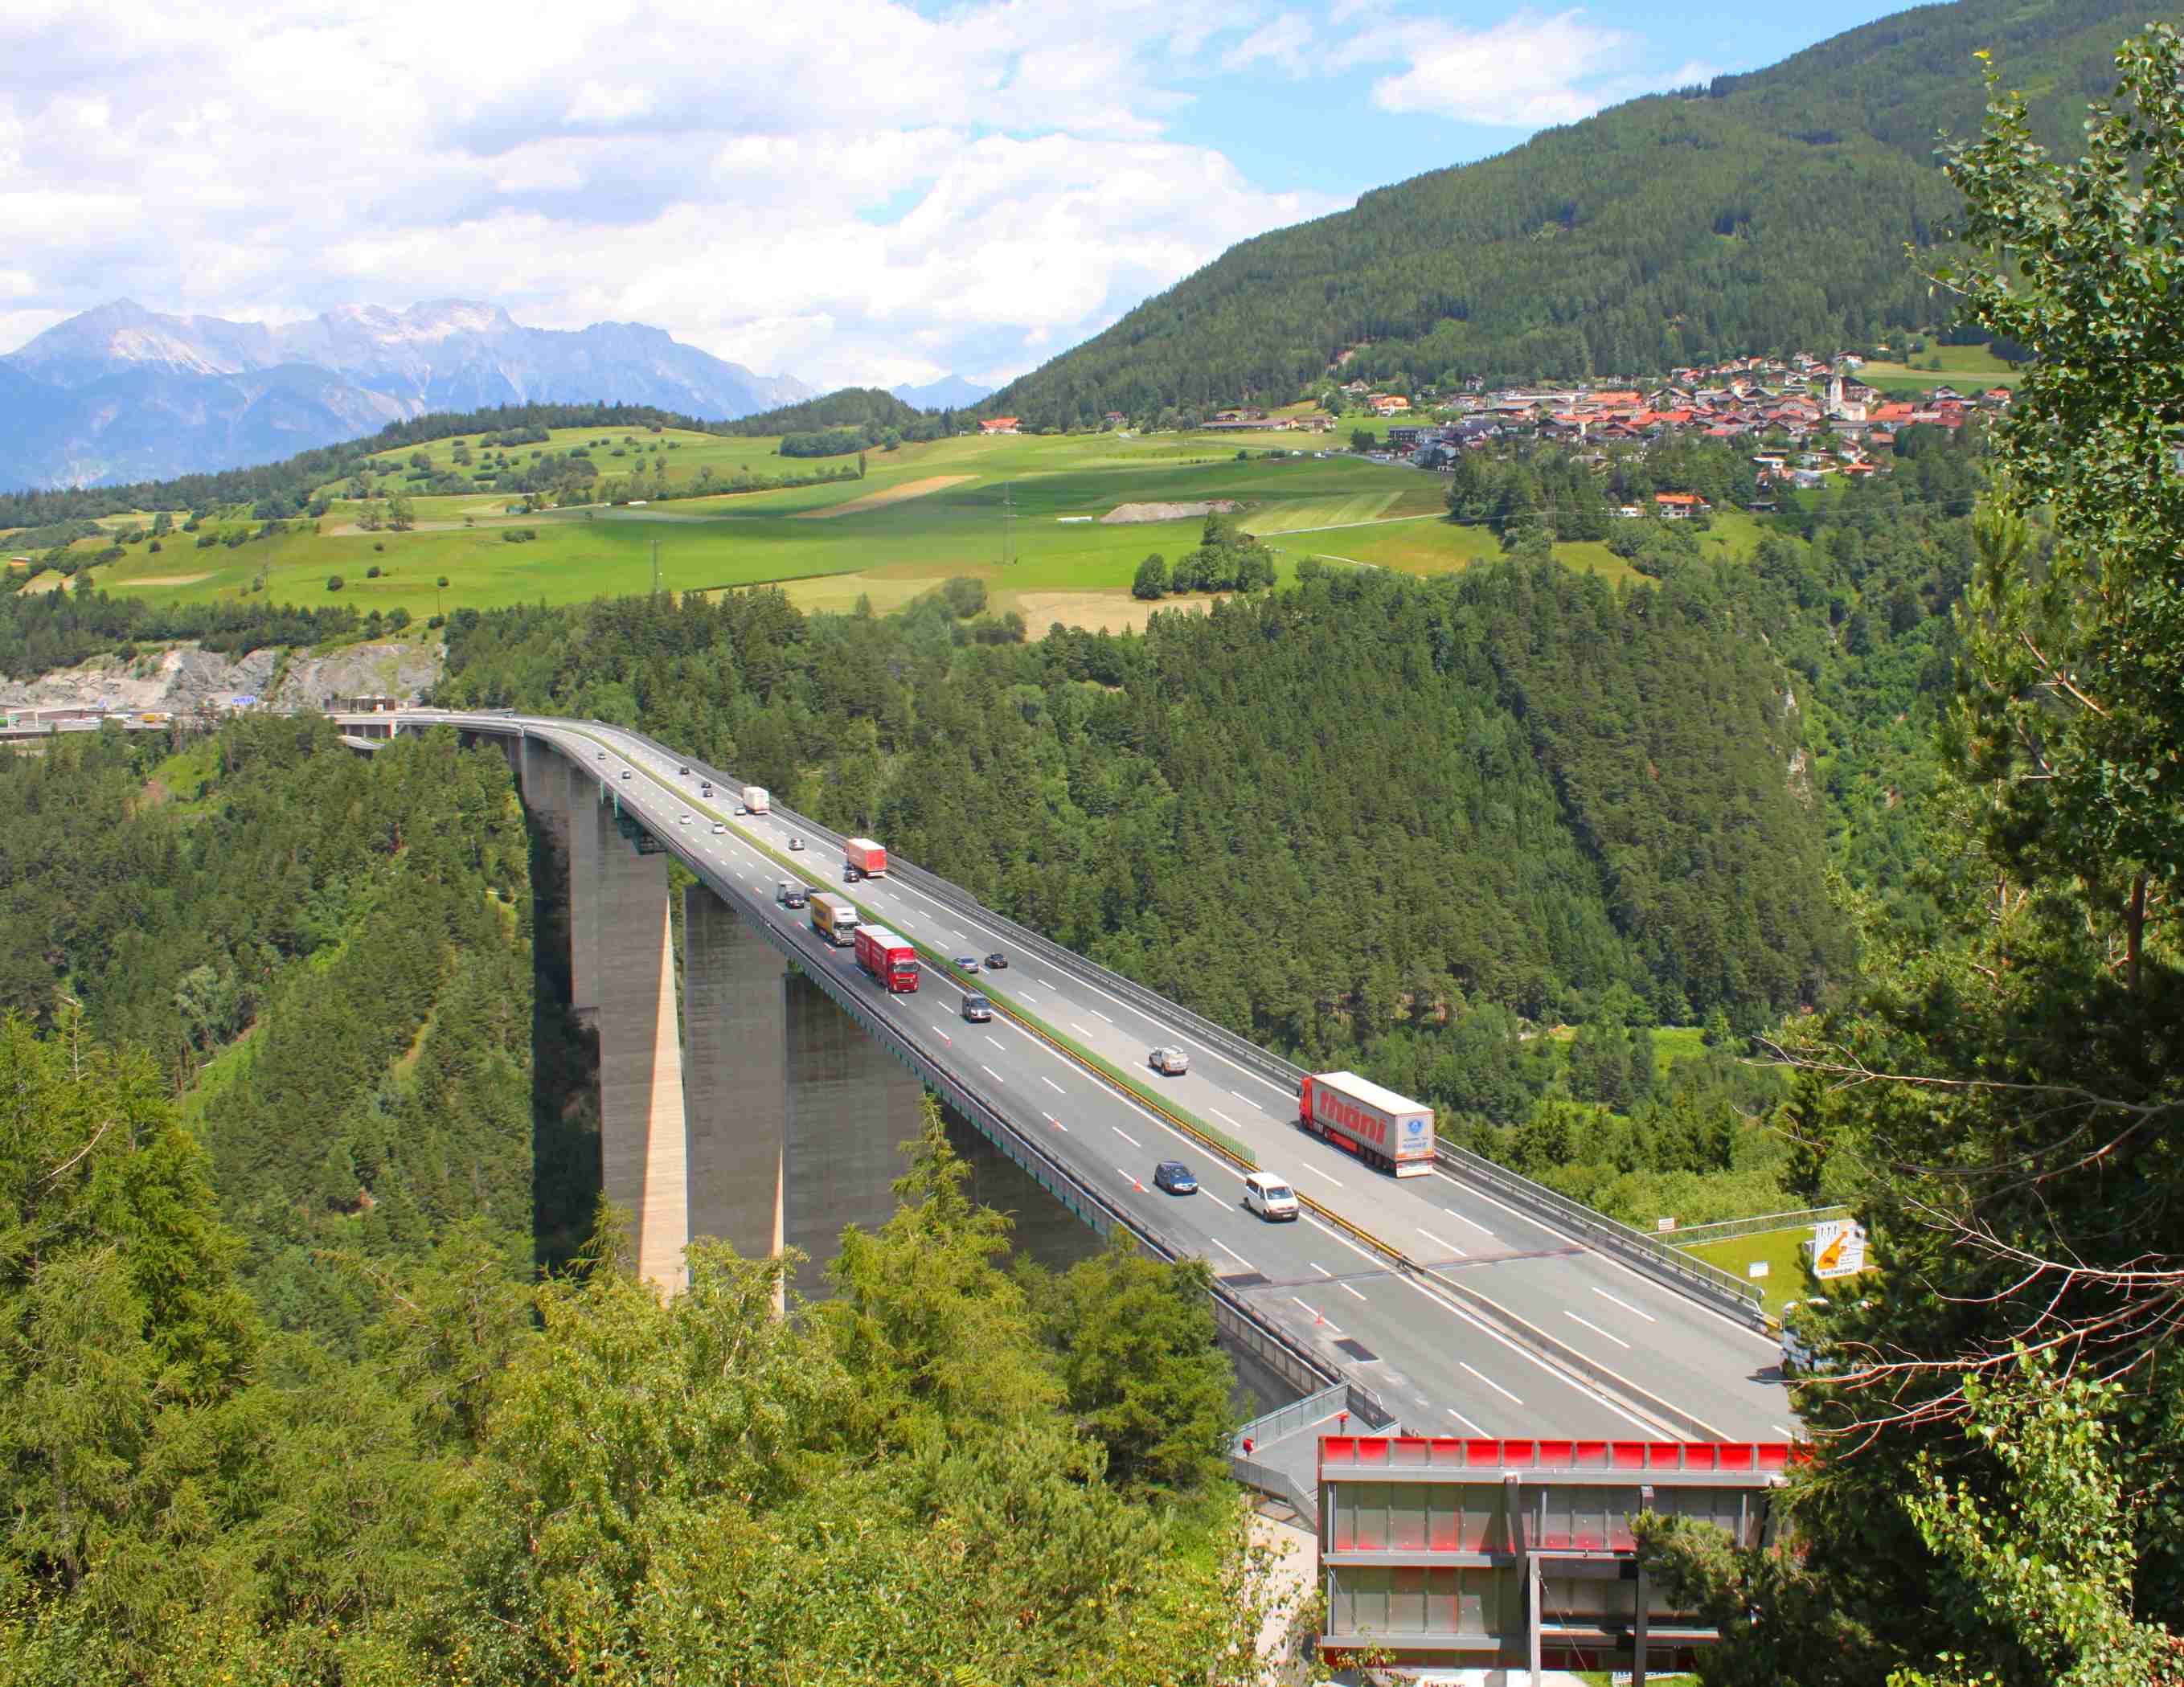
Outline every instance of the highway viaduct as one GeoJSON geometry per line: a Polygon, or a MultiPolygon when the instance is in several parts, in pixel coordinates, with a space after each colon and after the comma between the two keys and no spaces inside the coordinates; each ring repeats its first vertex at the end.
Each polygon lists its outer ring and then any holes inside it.
{"type": "Polygon", "coordinates": [[[843,1223],[883,1222],[927,1086],[1095,1232],[1123,1226],[1158,1254],[1208,1261],[1224,1339],[1301,1393],[1347,1382],[1362,1415],[1424,1434],[1774,1440],[1792,1434],[1774,1340],[1741,1286],[1689,1267],[1656,1243],[1471,1156],[1446,1153],[1433,1177],[1394,1180],[1296,1128],[1296,1069],[1206,1021],[999,917],[947,882],[895,860],[887,878],[844,885],[838,838],[796,815],[741,815],[733,777],[621,727],[548,717],[418,710],[334,717],[353,743],[446,724],[504,748],[532,818],[568,862],[571,1005],[598,1033],[604,1194],[630,1214],[637,1269],[667,1291],[681,1287],[690,1239],[717,1236],[748,1256],[794,1246],[824,1261],[843,1223]],[[774,895],[783,879],[838,892],[927,951],[920,991],[891,996],[774,895]],[[1251,1165],[1281,1174],[1309,1201],[1302,1222],[1270,1226],[1243,1211],[1238,1189],[1251,1165]],[[688,867],[680,988],[671,945],[667,860],[688,867]],[[1155,1163],[1184,1159],[1202,1182],[1199,1195],[1173,1198],[1153,1186],[1155,1163]],[[946,958],[997,949],[1013,965],[967,986],[946,958]],[[1145,1062],[1156,1043],[1190,1051],[1188,1076],[1161,1078],[1145,1062]],[[1000,1011],[989,1025],[960,1018],[965,988],[991,995],[1000,1011]]]}

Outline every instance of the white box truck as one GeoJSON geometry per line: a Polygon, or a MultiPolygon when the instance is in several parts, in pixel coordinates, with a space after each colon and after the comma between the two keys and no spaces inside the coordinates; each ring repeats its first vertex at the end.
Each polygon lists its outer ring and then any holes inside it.
{"type": "Polygon", "coordinates": [[[1435,1116],[1432,1109],[1354,1074],[1341,1072],[1307,1076],[1302,1082],[1300,1100],[1300,1123],[1305,1130],[1346,1149],[1368,1162],[1403,1177],[1430,1174],[1435,1164],[1435,1116]]]}
{"type": "Polygon", "coordinates": [[[765,787],[747,784],[742,788],[741,795],[744,805],[747,811],[754,815],[766,815],[770,813],[770,793],[765,787]]]}

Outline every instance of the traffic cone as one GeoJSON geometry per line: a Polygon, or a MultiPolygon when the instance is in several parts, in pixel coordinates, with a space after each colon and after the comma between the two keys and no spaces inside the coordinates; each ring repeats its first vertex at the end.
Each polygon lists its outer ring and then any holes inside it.
{"type": "Polygon", "coordinates": [[[1145,1193],[1143,1183],[1134,1178],[1133,1179],[1134,1188],[1138,1193],[1145,1193]]]}
{"type": "Polygon", "coordinates": [[[1325,1321],[1323,1315],[1315,1310],[1315,1325],[1323,1325],[1325,1321]]]}

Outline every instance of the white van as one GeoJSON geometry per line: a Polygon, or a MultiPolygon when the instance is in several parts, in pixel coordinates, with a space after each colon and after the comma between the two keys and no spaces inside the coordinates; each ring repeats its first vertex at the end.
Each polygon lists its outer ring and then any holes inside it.
{"type": "Polygon", "coordinates": [[[1300,1206],[1290,1187],[1282,1179],[1267,1172],[1254,1172],[1245,1178],[1243,1203],[1246,1211],[1254,1211],[1270,1222],[1295,1221],[1299,1217],[1300,1206]]]}

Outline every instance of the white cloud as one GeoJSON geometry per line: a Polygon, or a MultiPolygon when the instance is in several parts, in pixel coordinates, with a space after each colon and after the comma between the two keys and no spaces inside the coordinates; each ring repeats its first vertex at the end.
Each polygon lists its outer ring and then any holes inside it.
{"type": "Polygon", "coordinates": [[[92,43],[64,8],[0,8],[0,48],[12,68],[0,101],[0,219],[10,230],[4,325],[36,325],[125,294],[156,308],[276,320],[343,303],[476,296],[543,326],[618,318],[650,321],[727,357],[816,380],[928,378],[960,363],[1015,367],[1088,332],[1248,234],[1332,208],[1326,197],[1262,191],[1214,151],[1162,138],[1189,80],[1258,21],[1244,0],[1115,0],[1092,17],[1072,0],[981,0],[930,16],[899,0],[837,0],[818,27],[809,10],[764,4],[606,8],[557,0],[521,8],[355,0],[332,12],[248,0],[220,9],[114,0],[92,43]]]}
{"type": "Polygon", "coordinates": [[[109,0],[94,31],[58,0],[0,0],[0,225],[8,231],[0,337],[22,335],[118,295],[159,309],[280,321],[341,303],[477,297],[540,326],[636,319],[757,368],[816,381],[1017,372],[1093,331],[1246,236],[1338,208],[1337,198],[1256,183],[1204,137],[1223,133],[1204,105],[1225,78],[1346,78],[1389,110],[1516,125],[1566,120],[1599,104],[1630,58],[1628,39],[1567,12],[1472,29],[1349,0],[1301,0],[1281,12],[1242,0],[962,0],[943,9],[905,0],[838,0],[824,12],[745,0],[716,8],[543,0],[522,8],[346,0],[337,8],[298,8],[286,0],[109,0]]]}
{"type": "Polygon", "coordinates": [[[1394,114],[1429,113],[1466,122],[1528,130],[1581,120],[1619,95],[1600,85],[1606,75],[1625,70],[1639,43],[1623,31],[1589,25],[1577,11],[1546,16],[1523,11],[1486,29],[1469,29],[1442,21],[1392,22],[1368,27],[1349,43],[1343,56],[1354,64],[1401,58],[1407,68],[1374,83],[1373,103],[1394,114]]]}

